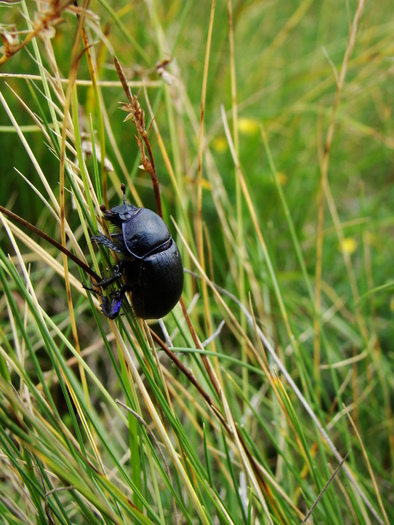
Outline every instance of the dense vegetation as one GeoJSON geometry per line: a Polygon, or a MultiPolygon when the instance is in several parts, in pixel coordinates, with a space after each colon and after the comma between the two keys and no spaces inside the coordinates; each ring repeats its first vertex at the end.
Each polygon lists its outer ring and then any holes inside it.
{"type": "Polygon", "coordinates": [[[393,23],[391,1],[260,2],[256,0],[208,2],[177,1],[125,2],[24,2],[0,4],[3,56],[0,60],[1,225],[0,230],[0,514],[2,523],[120,524],[125,523],[389,524],[394,522],[393,323],[394,308],[392,246],[394,221],[393,136],[393,23]],[[100,275],[108,276],[115,261],[89,241],[103,226],[99,205],[115,206],[121,202],[121,182],[127,184],[127,201],[157,210],[151,177],[158,175],[163,215],[180,249],[186,273],[182,302],[160,322],[136,320],[127,300],[119,318],[109,322],[99,310],[99,298],[83,289],[91,280],[82,263],[100,275]],[[129,104],[113,61],[117,56],[135,99],[129,104]],[[60,251],[41,231],[74,254],[74,260],[60,251]]]}

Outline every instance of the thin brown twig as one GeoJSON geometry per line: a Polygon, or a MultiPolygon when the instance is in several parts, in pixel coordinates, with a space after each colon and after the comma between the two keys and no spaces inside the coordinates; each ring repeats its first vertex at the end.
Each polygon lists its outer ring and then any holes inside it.
{"type": "Polygon", "coordinates": [[[177,367],[188,379],[197,389],[201,395],[219,418],[221,422],[225,427],[228,433],[229,429],[226,422],[224,417],[219,410],[215,405],[213,401],[209,395],[202,387],[194,376],[190,371],[180,360],[168,347],[150,327],[150,331],[153,338],[160,347],[177,367]]]}
{"type": "Polygon", "coordinates": [[[89,274],[94,280],[100,281],[101,277],[96,274],[91,268],[74,254],[57,241],[41,230],[21,217],[4,207],[0,205],[0,211],[6,215],[12,220],[17,222],[42,238],[51,244],[79,266],[82,270],[89,274]]]}
{"type": "Polygon", "coordinates": [[[140,150],[142,163],[144,170],[149,174],[151,178],[156,201],[157,213],[162,219],[163,217],[159,183],[156,170],[152,151],[147,132],[145,128],[145,117],[144,112],[139,103],[138,99],[138,95],[133,95],[128,84],[126,76],[120,63],[116,56],[114,56],[114,64],[120,81],[124,91],[129,101],[128,103],[121,102],[121,109],[129,113],[124,120],[132,120],[136,128],[138,136],[136,138],[138,146],[140,150]],[[144,152],[146,147],[147,154],[144,152]]]}
{"type": "MultiPolygon", "coordinates": [[[[227,434],[233,439],[232,435],[233,433],[224,416],[208,394],[199,383],[194,376],[183,364],[178,358],[167,346],[154,331],[150,329],[151,334],[153,338],[171,360],[196,388],[211,409],[218,418],[220,422],[223,426],[227,434]]],[[[240,430],[236,424],[235,428],[237,436],[259,482],[263,491],[270,496],[272,496],[271,490],[263,476],[261,469],[257,461],[253,455],[244,439],[240,430]]],[[[212,378],[210,373],[211,379],[215,388],[217,388],[215,378],[212,378]]],[[[206,356],[202,356],[203,360],[207,361],[206,356]]],[[[209,373],[209,366],[206,371],[209,373]]],[[[271,497],[271,502],[273,502],[273,498],[271,497]]]]}

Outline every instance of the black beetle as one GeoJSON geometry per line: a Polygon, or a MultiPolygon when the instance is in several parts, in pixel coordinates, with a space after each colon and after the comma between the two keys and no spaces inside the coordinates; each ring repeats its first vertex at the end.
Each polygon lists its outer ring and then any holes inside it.
{"type": "Polygon", "coordinates": [[[179,300],[182,293],[184,276],[181,256],[166,224],[158,215],[149,209],[136,207],[126,203],[125,190],[126,185],[122,184],[123,198],[123,204],[114,207],[109,210],[101,206],[104,218],[112,223],[115,227],[115,231],[108,237],[100,233],[90,239],[120,254],[120,263],[113,268],[113,275],[95,285],[104,288],[123,277],[124,283],[118,291],[109,298],[96,291],[92,290],[102,298],[101,308],[104,315],[111,319],[117,318],[125,292],[131,292],[133,310],[137,316],[143,319],[157,319],[163,317],[172,310],[179,300]]]}

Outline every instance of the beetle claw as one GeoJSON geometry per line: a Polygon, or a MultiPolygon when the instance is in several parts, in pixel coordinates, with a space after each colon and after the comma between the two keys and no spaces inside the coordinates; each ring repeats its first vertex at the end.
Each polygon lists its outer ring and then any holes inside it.
{"type": "Polygon", "coordinates": [[[83,284],[83,288],[93,293],[101,298],[101,302],[100,307],[103,314],[108,318],[112,320],[116,318],[119,314],[122,304],[123,298],[127,290],[126,285],[121,288],[114,294],[110,297],[106,296],[99,291],[88,287],[83,284]]]}
{"type": "Polygon", "coordinates": [[[113,295],[111,299],[105,296],[101,296],[102,302],[100,306],[103,314],[108,318],[112,320],[116,318],[119,314],[121,308],[124,295],[126,290],[123,286],[122,288],[113,295]]]}

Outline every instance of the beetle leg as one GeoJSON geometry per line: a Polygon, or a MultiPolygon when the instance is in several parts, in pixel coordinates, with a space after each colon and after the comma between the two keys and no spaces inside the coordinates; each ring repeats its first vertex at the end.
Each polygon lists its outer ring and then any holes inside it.
{"type": "MultiPolygon", "coordinates": [[[[118,264],[120,265],[116,265],[112,268],[113,274],[113,275],[96,283],[91,282],[92,285],[96,287],[107,288],[109,285],[118,280],[122,277],[123,267],[122,263],[118,264]]],[[[97,295],[97,291],[82,284],[83,288],[87,290],[95,292],[97,295]]]]}
{"type": "Polygon", "coordinates": [[[110,234],[111,239],[118,238],[122,237],[123,235],[123,233],[121,232],[115,232],[110,234]]]}
{"type": "Polygon", "coordinates": [[[127,287],[122,287],[110,298],[101,295],[102,301],[100,306],[103,314],[110,319],[115,319],[119,314],[122,305],[122,301],[126,291],[127,291],[127,287]]]}
{"type": "Polygon", "coordinates": [[[96,283],[94,286],[100,287],[105,289],[106,288],[111,284],[116,281],[120,279],[122,277],[123,267],[122,263],[118,264],[120,265],[116,265],[112,268],[113,274],[113,275],[101,281],[96,283]]]}
{"type": "Polygon", "coordinates": [[[102,312],[106,317],[112,320],[116,318],[119,314],[121,308],[124,295],[128,291],[128,287],[126,286],[121,287],[117,292],[110,297],[105,296],[100,292],[91,288],[86,287],[88,286],[83,285],[84,288],[100,297],[102,301],[100,305],[102,312]]]}
{"type": "Polygon", "coordinates": [[[127,255],[127,250],[120,244],[115,243],[111,239],[104,235],[100,233],[99,234],[91,237],[91,241],[96,241],[97,244],[100,244],[111,250],[124,255],[127,255]]]}

